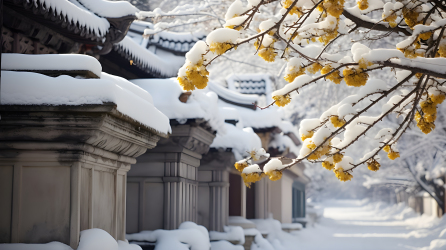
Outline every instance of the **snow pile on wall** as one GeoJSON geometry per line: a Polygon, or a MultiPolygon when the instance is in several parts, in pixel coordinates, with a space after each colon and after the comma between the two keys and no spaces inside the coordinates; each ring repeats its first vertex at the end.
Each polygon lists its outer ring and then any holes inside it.
{"type": "Polygon", "coordinates": [[[103,73],[101,75],[101,79],[79,79],[64,75],[57,77],[50,77],[40,74],[28,72],[24,72],[2,71],[2,80],[1,103],[4,105],[72,105],[95,104],[102,104],[108,102],[114,102],[117,106],[117,110],[144,125],[164,134],[170,133],[171,131],[168,118],[154,107],[151,95],[146,91],[128,81],[123,78],[103,73]]]}
{"type": "Polygon", "coordinates": [[[178,69],[184,64],[185,58],[172,55],[171,53],[165,53],[161,56],[156,55],[139,44],[129,36],[126,36],[123,40],[114,46],[117,46],[131,57],[134,61],[134,63],[140,67],[152,69],[154,71],[159,73],[164,76],[171,77],[176,76],[178,69]],[[166,55],[170,54],[170,56],[166,55]]]}
{"type": "MultiPolygon", "coordinates": [[[[242,122],[240,122],[235,126],[232,124],[226,123],[224,124],[226,132],[225,134],[217,134],[217,135],[210,146],[212,148],[232,148],[232,152],[233,152],[237,161],[238,161],[249,155],[249,152],[255,149],[261,148],[261,141],[259,137],[255,133],[251,127],[243,128],[242,122]]],[[[219,111],[224,120],[237,120],[241,119],[239,114],[237,110],[233,108],[220,108],[219,111]]]]}
{"type": "Polygon", "coordinates": [[[131,15],[137,15],[135,14],[140,11],[130,3],[126,1],[118,1],[96,0],[93,1],[89,0],[77,0],[84,6],[89,9],[93,12],[100,16],[104,17],[113,18],[117,18],[126,16],[131,15]]]}
{"type": "Polygon", "coordinates": [[[224,226],[224,232],[211,231],[209,232],[210,240],[214,241],[221,240],[232,241],[236,241],[240,243],[238,244],[244,244],[245,242],[244,232],[242,227],[238,226],[224,226]]]}
{"type": "Polygon", "coordinates": [[[192,222],[183,222],[177,230],[161,230],[161,229],[153,231],[143,231],[139,233],[131,234],[126,235],[127,240],[142,241],[156,242],[155,250],[165,250],[169,249],[182,250],[209,250],[210,246],[209,235],[207,229],[204,227],[196,224],[192,222]]]}
{"type": "Polygon", "coordinates": [[[90,229],[82,231],[81,230],[80,237],[80,241],[77,250],[92,250],[101,249],[114,250],[118,250],[118,244],[117,242],[112,236],[102,229],[94,228],[95,229],[90,229]]]}
{"type": "Polygon", "coordinates": [[[240,245],[234,245],[229,242],[225,240],[219,240],[221,241],[217,241],[211,242],[211,250],[244,250],[244,247],[240,245]]]}
{"type": "Polygon", "coordinates": [[[0,56],[2,60],[1,69],[4,70],[31,71],[36,70],[49,70],[53,71],[62,70],[87,70],[92,72],[99,77],[101,76],[102,66],[96,58],[87,55],[73,54],[57,54],[37,55],[33,55],[10,53],[4,53],[0,56]]]}
{"type": "Polygon", "coordinates": [[[224,120],[220,114],[217,102],[218,96],[213,92],[207,92],[203,90],[194,90],[186,103],[181,102],[179,98],[183,91],[176,79],[170,78],[172,79],[142,79],[132,80],[133,83],[152,94],[155,106],[170,119],[203,119],[207,120],[212,128],[218,131],[217,134],[224,134],[226,129],[224,120]]]}
{"type": "Polygon", "coordinates": [[[51,243],[41,244],[28,244],[20,243],[4,244],[0,244],[0,249],[5,250],[74,250],[69,246],[59,242],[49,242],[51,243]]]}
{"type": "Polygon", "coordinates": [[[48,9],[56,10],[58,14],[66,17],[68,21],[70,21],[75,24],[78,23],[81,27],[85,27],[95,32],[96,35],[104,37],[108,31],[110,24],[106,19],[98,16],[91,12],[78,2],[74,1],[64,0],[31,0],[36,6],[39,1],[41,4],[45,4],[45,7],[48,9]]]}

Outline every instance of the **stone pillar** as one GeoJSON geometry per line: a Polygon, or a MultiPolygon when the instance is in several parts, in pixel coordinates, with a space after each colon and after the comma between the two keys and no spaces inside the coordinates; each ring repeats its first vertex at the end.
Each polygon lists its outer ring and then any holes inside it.
{"type": "Polygon", "coordinates": [[[206,227],[210,231],[223,231],[223,226],[228,225],[229,207],[229,175],[235,161],[235,158],[232,152],[218,151],[213,151],[203,156],[202,162],[198,172],[199,189],[198,202],[198,223],[206,227]]]}
{"type": "Polygon", "coordinates": [[[202,154],[206,153],[215,136],[210,130],[202,127],[196,123],[192,122],[187,124],[172,126],[172,135],[167,139],[161,139],[155,149],[149,150],[138,158],[138,163],[134,165],[128,174],[127,184],[128,188],[127,197],[127,233],[135,233],[144,230],[164,229],[168,230],[177,229],[180,224],[185,221],[197,222],[197,209],[198,189],[197,172],[202,154]]]}
{"type": "Polygon", "coordinates": [[[131,165],[136,162],[135,158],[145,152],[147,148],[153,148],[160,137],[151,129],[133,121],[117,111],[114,103],[104,105],[60,106],[0,106],[0,243],[43,243],[58,241],[76,248],[78,244],[80,231],[92,228],[100,228],[108,232],[116,239],[125,240],[126,188],[126,175],[131,165]]]}

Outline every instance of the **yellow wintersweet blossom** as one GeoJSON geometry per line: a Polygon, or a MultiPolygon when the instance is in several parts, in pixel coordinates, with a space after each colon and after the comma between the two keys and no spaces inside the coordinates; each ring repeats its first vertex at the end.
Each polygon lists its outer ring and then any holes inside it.
{"type": "Polygon", "coordinates": [[[424,116],[423,117],[426,122],[434,122],[436,119],[437,110],[436,108],[436,104],[430,100],[425,100],[427,101],[422,101],[420,104],[422,110],[424,114],[424,116]]]}
{"type": "Polygon", "coordinates": [[[221,55],[227,51],[228,50],[234,47],[233,44],[229,43],[224,43],[214,42],[212,43],[211,43],[209,47],[210,51],[215,53],[219,55],[221,55]]]}
{"type": "Polygon", "coordinates": [[[295,78],[301,75],[305,74],[305,69],[300,67],[293,67],[287,75],[285,75],[284,79],[288,82],[290,83],[294,81],[295,78]]]}
{"type": "Polygon", "coordinates": [[[388,22],[390,27],[393,28],[397,26],[396,20],[397,16],[395,13],[392,14],[386,17],[385,16],[383,12],[382,17],[384,22],[388,22]]]}
{"type": "Polygon", "coordinates": [[[344,80],[348,86],[360,87],[365,85],[368,79],[369,75],[361,70],[362,69],[350,68],[346,68],[343,70],[344,80]]]}
{"type": "Polygon", "coordinates": [[[371,160],[367,162],[368,169],[372,171],[376,171],[379,170],[380,166],[380,164],[374,159],[371,160]]]}
{"type": "Polygon", "coordinates": [[[258,55],[263,59],[268,62],[274,62],[277,54],[272,46],[272,44],[270,47],[264,48],[259,50],[258,55]]]}
{"type": "Polygon", "coordinates": [[[337,25],[336,28],[333,30],[331,30],[326,33],[318,38],[319,41],[325,45],[326,45],[332,40],[337,37],[338,33],[337,29],[337,25]]]}
{"type": "Polygon", "coordinates": [[[250,188],[251,184],[261,180],[265,175],[264,173],[260,173],[254,172],[256,173],[247,173],[249,174],[242,173],[241,175],[244,182],[247,187],[250,188]]]}
{"type": "MultiPolygon", "coordinates": [[[[325,145],[321,147],[316,151],[311,154],[308,158],[308,160],[316,160],[325,155],[329,152],[330,148],[330,144],[325,144],[325,145]]],[[[308,148],[313,151],[313,150],[317,148],[316,144],[314,143],[309,143],[308,145],[307,143],[307,148],[308,148]]]]}
{"type": "Polygon", "coordinates": [[[332,170],[334,168],[334,164],[333,164],[328,161],[324,161],[323,163],[322,161],[322,165],[325,169],[329,170],[332,170]]]}
{"type": "Polygon", "coordinates": [[[413,47],[412,46],[407,48],[401,49],[403,48],[396,48],[400,51],[404,53],[405,57],[413,59],[419,56],[424,56],[424,52],[419,50],[418,51],[413,47]]]}
{"type": "Polygon", "coordinates": [[[329,15],[333,16],[338,18],[342,13],[343,12],[344,4],[344,0],[324,0],[324,2],[318,5],[317,9],[321,12],[325,9],[329,15]]]}
{"type": "Polygon", "coordinates": [[[227,25],[229,26],[225,26],[225,28],[233,29],[239,31],[244,28],[240,25],[227,25]]]}
{"type": "Polygon", "coordinates": [[[347,181],[351,180],[353,177],[354,176],[347,172],[346,171],[345,173],[343,168],[337,168],[339,169],[335,169],[334,172],[336,176],[339,180],[344,182],[347,181]]]}
{"type": "Polygon", "coordinates": [[[394,160],[399,157],[400,157],[400,156],[399,152],[397,152],[393,151],[391,147],[388,145],[387,145],[382,149],[389,154],[387,154],[387,155],[389,159],[394,160]]]}
{"type": "Polygon", "coordinates": [[[418,20],[419,14],[416,10],[415,8],[410,9],[408,8],[403,8],[403,16],[406,23],[412,30],[414,26],[422,23],[422,20],[418,20]]]}
{"type": "Polygon", "coordinates": [[[366,10],[369,6],[368,1],[366,0],[359,0],[357,3],[360,10],[366,10]]]}
{"type": "Polygon", "coordinates": [[[372,62],[365,60],[367,59],[361,58],[358,63],[359,63],[359,68],[365,70],[363,69],[368,69],[366,68],[373,65],[373,63],[372,62]]]}
{"type": "Polygon", "coordinates": [[[282,175],[282,172],[278,170],[273,170],[269,172],[264,173],[269,176],[269,179],[273,181],[277,181],[277,180],[281,179],[282,175]]]}
{"type": "Polygon", "coordinates": [[[245,160],[244,162],[236,162],[234,166],[235,166],[236,169],[240,172],[242,172],[244,168],[245,168],[249,165],[248,164],[245,160]]]}
{"type": "Polygon", "coordinates": [[[271,97],[274,99],[276,105],[280,107],[284,107],[285,106],[289,103],[290,103],[291,99],[289,94],[284,95],[275,96],[271,97]]]}
{"type": "Polygon", "coordinates": [[[415,115],[415,119],[417,123],[417,126],[423,133],[428,134],[434,129],[435,129],[435,125],[433,122],[429,122],[425,121],[425,120],[418,111],[417,111],[415,115]]]}
{"type": "Polygon", "coordinates": [[[432,32],[426,32],[421,34],[418,36],[418,37],[423,40],[428,40],[432,34],[432,32]]]}
{"type": "Polygon", "coordinates": [[[202,59],[198,64],[194,65],[190,65],[186,67],[186,75],[181,77],[177,78],[179,82],[180,86],[182,86],[185,91],[188,91],[195,90],[195,88],[202,89],[206,87],[209,79],[208,78],[209,73],[203,63],[202,59]]]}
{"type": "Polygon", "coordinates": [[[341,162],[343,158],[343,155],[341,153],[337,153],[333,155],[333,161],[335,164],[341,162]]]}
{"type": "MultiPolygon", "coordinates": [[[[342,80],[342,77],[340,76],[340,72],[341,71],[337,70],[332,73],[326,76],[325,78],[335,83],[335,84],[339,84],[342,80]]],[[[323,75],[327,74],[333,70],[334,69],[330,66],[332,65],[327,65],[323,67],[320,72],[321,72],[322,76],[323,75]]]]}
{"type": "Polygon", "coordinates": [[[443,45],[440,45],[436,55],[436,57],[446,57],[446,44],[441,44],[443,45]]]}
{"type": "Polygon", "coordinates": [[[442,103],[445,100],[446,96],[442,94],[438,95],[430,95],[430,98],[433,103],[437,104],[437,105],[442,103]]]}
{"type": "Polygon", "coordinates": [[[337,116],[332,116],[330,119],[331,123],[335,126],[334,127],[338,128],[343,126],[346,122],[344,119],[339,119],[339,117],[337,116]]]}
{"type": "Polygon", "coordinates": [[[301,137],[302,141],[304,141],[309,138],[310,138],[314,135],[314,131],[308,131],[308,133],[306,134],[302,134],[301,137]]]}
{"type": "Polygon", "coordinates": [[[307,67],[306,68],[307,71],[312,74],[315,74],[320,71],[323,67],[322,65],[316,62],[317,63],[314,63],[307,67]]]}
{"type": "MultiPolygon", "coordinates": [[[[290,11],[289,13],[290,15],[297,14],[299,18],[300,17],[303,15],[302,9],[296,6],[294,6],[290,11]]],[[[293,2],[293,0],[285,0],[282,4],[283,8],[288,9],[290,7],[293,2]]]]}

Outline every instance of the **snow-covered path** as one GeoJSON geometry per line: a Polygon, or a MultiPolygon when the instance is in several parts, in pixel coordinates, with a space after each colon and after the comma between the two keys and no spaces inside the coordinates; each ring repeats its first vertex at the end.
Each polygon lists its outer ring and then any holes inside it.
{"type": "MultiPolygon", "coordinates": [[[[441,233],[446,227],[446,220],[427,216],[417,216],[413,211],[402,204],[391,206],[381,203],[368,203],[364,201],[354,200],[334,200],[320,204],[324,210],[322,219],[314,226],[310,225],[305,229],[295,234],[298,240],[292,249],[313,250],[364,250],[368,249],[373,250],[416,249],[430,249],[429,246],[432,240],[438,239],[441,233]]],[[[286,248],[291,248],[291,242],[283,242],[286,248]]],[[[445,245],[434,249],[446,249],[445,245]]],[[[445,243],[441,239],[441,243],[445,243]]]]}

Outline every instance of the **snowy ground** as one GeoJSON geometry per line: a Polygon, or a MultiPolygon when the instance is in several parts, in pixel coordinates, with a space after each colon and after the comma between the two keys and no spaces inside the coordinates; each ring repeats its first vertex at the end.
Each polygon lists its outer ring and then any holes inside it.
{"type": "Polygon", "coordinates": [[[446,215],[442,219],[426,216],[419,216],[403,204],[390,206],[382,203],[370,203],[366,201],[354,200],[330,200],[319,205],[324,209],[323,216],[320,222],[301,231],[295,233],[296,240],[281,242],[284,249],[321,250],[334,250],[338,249],[347,250],[360,250],[371,249],[375,250],[414,249],[424,250],[433,249],[446,249],[446,215]]]}

